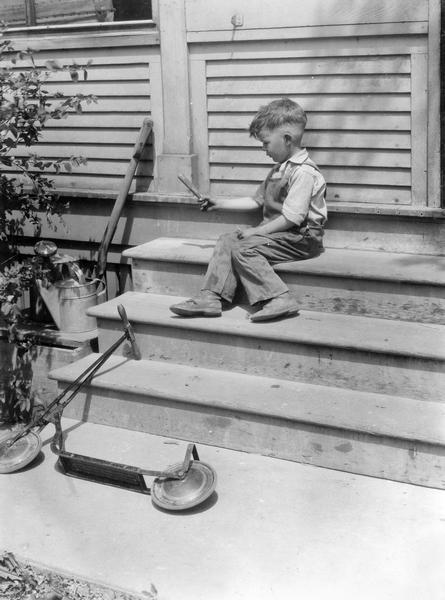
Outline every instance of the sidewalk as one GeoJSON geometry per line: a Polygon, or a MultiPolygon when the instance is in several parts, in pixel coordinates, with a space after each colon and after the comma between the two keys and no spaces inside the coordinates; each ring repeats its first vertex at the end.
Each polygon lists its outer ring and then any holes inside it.
{"type": "MultiPolygon", "coordinates": [[[[296,600],[356,600],[443,600],[445,587],[445,492],[308,466],[285,461],[200,445],[198,449],[202,460],[211,464],[218,475],[217,495],[204,505],[188,513],[167,513],[156,509],[146,495],[68,477],[54,470],[56,458],[47,444],[54,430],[49,425],[43,432],[45,458],[23,472],[0,476],[0,550],[10,550],[18,556],[136,592],[157,588],[160,600],[296,600]]],[[[136,432],[64,419],[64,428],[69,431],[66,450],[159,470],[183,459],[186,443],[136,432]]]]}

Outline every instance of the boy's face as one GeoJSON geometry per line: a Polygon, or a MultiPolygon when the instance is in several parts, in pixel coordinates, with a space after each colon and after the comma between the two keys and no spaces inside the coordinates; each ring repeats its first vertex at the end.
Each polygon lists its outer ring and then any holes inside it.
{"type": "Polygon", "coordinates": [[[276,162],[282,163],[292,156],[294,148],[289,135],[284,133],[282,129],[278,128],[272,130],[266,129],[262,129],[259,134],[258,139],[262,142],[263,148],[268,156],[276,162]]]}

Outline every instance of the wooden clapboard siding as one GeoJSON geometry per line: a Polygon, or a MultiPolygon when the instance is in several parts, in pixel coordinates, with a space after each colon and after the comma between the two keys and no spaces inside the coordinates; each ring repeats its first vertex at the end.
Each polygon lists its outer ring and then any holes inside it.
{"type": "MultiPolygon", "coordinates": [[[[87,81],[83,81],[85,85],[94,85],[98,82],[105,82],[110,83],[110,78],[113,82],[130,81],[145,83],[148,79],[148,62],[138,62],[140,63],[123,64],[112,64],[100,65],[92,64],[88,66],[87,81]]],[[[66,85],[70,83],[65,72],[53,72],[47,83],[52,86],[56,85],[66,85]]],[[[82,74],[80,73],[80,78],[82,82],[82,74]]]]}
{"type": "MultiPolygon", "coordinates": [[[[129,159],[143,117],[151,114],[155,123],[157,152],[181,155],[189,148],[198,155],[197,179],[203,190],[234,195],[254,188],[271,166],[256,140],[249,138],[247,127],[258,107],[286,94],[303,105],[309,116],[304,142],[328,179],[330,202],[421,205],[426,203],[426,122],[427,99],[425,95],[428,45],[428,0],[355,0],[351,3],[326,0],[280,0],[273,2],[224,0],[185,0],[186,31],[178,31],[188,43],[188,61],[175,62],[176,44],[165,45],[162,65],[160,61],[159,32],[142,28],[132,30],[86,31],[65,36],[54,34],[21,39],[22,47],[38,47],[37,66],[43,66],[50,59],[82,65],[91,59],[87,81],[72,82],[67,73],[53,72],[47,86],[51,93],[96,93],[99,103],[88,105],[83,113],[62,121],[50,121],[36,151],[51,158],[85,155],[89,162],[71,174],[58,174],[55,179],[65,189],[84,190],[87,196],[90,188],[115,191],[129,159]],[[165,77],[166,64],[181,77],[189,70],[191,118],[191,141],[176,134],[174,105],[175,78],[165,77]],[[244,26],[234,29],[229,19],[235,13],[242,13],[244,26]]],[[[158,168],[152,148],[148,148],[136,185],[149,187],[152,174],[158,168]]]]}
{"type": "MultiPolygon", "coordinates": [[[[382,149],[410,149],[410,132],[393,132],[375,133],[356,131],[349,132],[341,130],[333,131],[321,131],[309,130],[305,133],[304,142],[309,148],[315,147],[320,148],[332,148],[334,152],[336,148],[370,148],[375,150],[382,149]]],[[[251,147],[258,146],[259,142],[250,138],[247,130],[242,131],[210,130],[209,140],[211,147],[218,146],[227,146],[236,147],[241,146],[251,147]]],[[[234,159],[236,163],[236,152],[234,152],[234,159]]]]}
{"type": "Polygon", "coordinates": [[[131,103],[131,111],[135,113],[141,113],[145,114],[151,111],[151,97],[143,96],[135,96],[130,94],[130,93],[124,97],[110,97],[102,96],[99,103],[90,103],[87,108],[86,114],[103,113],[109,113],[122,114],[128,111],[130,101],[131,103]]]}
{"type": "Polygon", "coordinates": [[[335,75],[327,75],[323,77],[299,76],[280,77],[276,76],[262,77],[249,77],[245,79],[231,77],[208,79],[208,93],[212,95],[239,94],[275,94],[277,89],[283,89],[282,94],[301,94],[303,89],[306,93],[343,93],[347,94],[356,93],[410,93],[410,80],[406,74],[388,76],[384,75],[378,77],[374,75],[361,75],[356,77],[335,75]]]}
{"type": "Polygon", "coordinates": [[[105,82],[85,81],[80,81],[77,83],[68,81],[64,82],[48,81],[45,85],[51,95],[57,91],[65,95],[82,94],[94,94],[99,98],[105,96],[109,98],[122,96],[126,97],[130,94],[132,96],[144,96],[148,98],[150,94],[150,86],[148,81],[144,80],[121,81],[113,78],[113,72],[110,68],[109,76],[109,80],[105,82]]]}
{"type": "MultiPolygon", "coordinates": [[[[129,160],[127,156],[127,160],[121,159],[99,160],[92,158],[88,159],[88,163],[82,166],[82,174],[87,175],[95,175],[97,176],[106,173],[113,176],[118,176],[125,175],[129,160]]],[[[151,161],[141,161],[138,166],[139,173],[143,173],[150,172],[152,165],[151,161]]],[[[53,178],[53,176],[56,172],[54,168],[48,168],[45,172],[47,173],[49,178],[53,178]]],[[[60,176],[67,177],[71,177],[70,173],[63,169],[60,176]]],[[[4,172],[7,173],[6,169],[4,172]]]]}
{"type": "Polygon", "coordinates": [[[224,77],[229,67],[232,76],[245,76],[249,77],[256,76],[264,77],[265,74],[277,76],[289,76],[308,75],[312,77],[320,75],[333,75],[337,74],[360,75],[364,72],[368,74],[373,73],[384,74],[395,73],[393,74],[410,73],[410,62],[408,56],[385,56],[381,57],[367,56],[361,58],[359,63],[354,57],[331,58],[307,57],[299,59],[297,63],[292,59],[271,60],[270,63],[261,64],[254,60],[239,60],[233,64],[229,61],[225,60],[210,62],[207,69],[208,77],[224,77]]]}
{"type": "MultiPolygon", "coordinates": [[[[405,188],[395,188],[392,186],[381,186],[377,185],[371,186],[343,184],[345,185],[330,184],[328,188],[327,198],[328,202],[343,202],[373,204],[384,204],[407,205],[411,203],[411,194],[409,189],[405,188]]],[[[212,193],[218,196],[234,197],[238,196],[251,195],[256,189],[258,182],[246,181],[224,181],[214,180],[212,184],[212,193]]]]}
{"type": "Polygon", "coordinates": [[[189,33],[190,53],[195,59],[208,58],[215,60],[262,59],[300,57],[337,57],[370,56],[407,55],[425,51],[427,44],[428,23],[413,23],[359,25],[351,26],[298,27],[294,20],[289,26],[277,29],[248,30],[244,28],[225,32],[220,31],[189,33]],[[271,42],[273,42],[273,55],[271,51],[271,42]]]}
{"type": "Polygon", "coordinates": [[[108,113],[104,112],[99,113],[97,112],[77,114],[70,115],[69,122],[64,119],[60,120],[51,120],[49,127],[52,129],[65,129],[68,122],[70,128],[81,129],[111,129],[115,128],[128,129],[139,128],[141,124],[141,117],[140,112],[130,112],[120,113],[116,111],[108,113]]]}
{"type": "MultiPolygon", "coordinates": [[[[93,45],[68,49],[63,52],[45,46],[35,55],[37,66],[43,68],[47,60],[55,60],[60,64],[72,64],[85,65],[91,60],[85,81],[81,70],[79,81],[72,81],[68,72],[54,71],[44,85],[50,95],[50,100],[56,104],[55,92],[60,92],[66,95],[80,94],[94,94],[97,98],[97,103],[86,104],[81,114],[70,114],[68,118],[60,120],[49,120],[38,145],[31,148],[20,148],[18,154],[23,156],[30,152],[52,159],[81,156],[87,159],[87,164],[74,167],[71,173],[63,171],[56,175],[51,169],[48,174],[62,190],[85,190],[86,194],[91,190],[97,190],[115,192],[124,178],[143,119],[151,114],[151,95],[150,64],[152,60],[159,60],[159,50],[157,46],[141,44],[139,36],[122,35],[122,46],[115,44],[115,35],[111,38],[103,38],[104,48],[93,45]],[[106,47],[108,39],[113,39],[113,46],[106,47]]],[[[153,151],[150,140],[144,153],[144,159],[139,166],[132,189],[146,192],[153,178],[153,151]]],[[[29,68],[29,62],[22,65],[11,65],[14,70],[29,68]]]]}
{"type": "MultiPolygon", "coordinates": [[[[410,173],[409,169],[387,169],[359,167],[331,167],[325,166],[323,169],[323,174],[330,183],[340,184],[345,183],[359,185],[373,185],[378,181],[379,185],[393,186],[404,186],[409,187],[410,183],[410,173]]],[[[240,180],[256,182],[261,182],[264,178],[270,168],[261,166],[239,165],[231,167],[228,169],[226,165],[212,165],[210,172],[213,179],[218,180],[240,180]]]]}
{"type": "MultiPolygon", "coordinates": [[[[130,158],[128,145],[124,144],[116,145],[101,145],[92,143],[63,145],[57,144],[41,144],[25,148],[20,148],[16,155],[21,157],[28,156],[30,153],[35,154],[53,159],[62,158],[68,158],[72,156],[82,156],[88,159],[94,159],[100,156],[102,160],[112,159],[128,161],[130,158]]],[[[153,150],[150,145],[143,153],[144,160],[153,160],[153,150]]]]}
{"type": "MultiPolygon", "coordinates": [[[[209,158],[209,179],[212,193],[226,195],[252,193],[267,173],[272,163],[263,155],[258,141],[249,137],[248,126],[258,107],[286,95],[298,102],[307,110],[308,123],[303,142],[322,169],[328,183],[328,201],[333,202],[356,202],[383,204],[412,204],[412,105],[411,57],[409,52],[397,54],[389,51],[387,55],[315,56],[274,57],[274,47],[271,43],[268,58],[243,58],[240,52],[237,59],[212,58],[211,53],[206,59],[209,158]]],[[[381,41],[376,36],[376,45],[381,41]]]]}
{"type": "MultiPolygon", "coordinates": [[[[319,130],[349,130],[410,132],[411,126],[411,117],[409,113],[390,114],[344,113],[340,114],[332,113],[308,113],[308,130],[313,122],[319,130]]],[[[140,111],[126,112],[116,110],[112,111],[99,110],[104,108],[101,100],[97,105],[87,107],[86,111],[81,114],[70,115],[69,120],[54,120],[48,121],[49,127],[56,128],[62,127],[89,128],[93,127],[104,128],[117,125],[115,115],[119,115],[119,127],[138,127],[140,123],[140,111]]],[[[222,113],[209,116],[209,127],[213,130],[241,130],[246,129],[246,124],[252,120],[254,114],[248,114],[228,115],[222,113]]],[[[148,101],[143,112],[150,108],[148,101]]]]}
{"type": "MultiPolygon", "coordinates": [[[[409,112],[411,107],[410,94],[381,94],[377,95],[353,94],[330,94],[325,96],[314,94],[304,94],[304,102],[305,110],[311,112],[325,111],[338,112],[361,112],[365,111],[369,113],[376,112],[392,111],[393,113],[402,112],[409,112]]],[[[208,107],[210,112],[249,112],[253,113],[258,109],[259,103],[266,104],[280,96],[276,93],[268,95],[255,96],[248,94],[241,96],[208,96],[208,107]]],[[[288,96],[296,101],[301,100],[301,95],[288,94],[288,96]]]]}
{"type": "MultiPolygon", "coordinates": [[[[87,174],[83,173],[82,176],[73,177],[70,173],[62,172],[56,175],[54,174],[49,174],[49,179],[53,181],[58,191],[68,195],[71,190],[78,192],[84,192],[87,197],[88,191],[93,190],[96,192],[100,192],[102,196],[108,195],[113,198],[119,190],[123,179],[123,175],[108,173],[105,175],[102,173],[96,174],[87,174]]],[[[129,193],[145,191],[152,181],[151,175],[145,176],[139,175],[133,179],[129,193]]],[[[73,241],[77,237],[78,231],[72,229],[73,241]]],[[[77,223],[78,228],[82,228],[82,220],[77,223]]],[[[88,214],[84,214],[82,218],[88,218],[88,214]]],[[[18,176],[19,181],[24,178],[18,176]]],[[[25,184],[27,180],[23,180],[25,184]]]]}
{"type": "MultiPolygon", "coordinates": [[[[391,164],[396,168],[404,168],[409,169],[411,164],[410,156],[410,152],[406,150],[379,150],[378,152],[358,149],[354,151],[336,148],[334,152],[332,150],[314,149],[311,151],[311,155],[316,163],[321,166],[334,165],[354,166],[358,164],[366,165],[368,167],[379,167],[391,164]]],[[[238,164],[248,164],[266,165],[270,166],[270,160],[261,149],[257,148],[248,149],[242,148],[237,148],[237,154],[238,164]]],[[[210,151],[210,162],[222,164],[233,162],[233,149],[216,148],[210,151]]]]}
{"type": "Polygon", "coordinates": [[[45,131],[41,138],[43,143],[64,143],[69,144],[76,143],[95,144],[99,142],[104,145],[113,144],[125,144],[132,147],[136,141],[137,131],[130,129],[121,129],[117,128],[109,129],[101,129],[98,127],[94,129],[85,129],[85,130],[67,127],[60,129],[48,127],[45,131]]]}
{"type": "MultiPolygon", "coordinates": [[[[56,51],[48,47],[42,42],[32,41],[32,47],[39,51],[34,56],[35,66],[44,67],[47,60],[55,60],[60,64],[71,64],[76,63],[80,65],[86,64],[89,60],[93,61],[89,68],[91,69],[105,65],[146,64],[147,58],[160,56],[158,44],[150,45],[141,44],[138,38],[133,45],[133,36],[128,40],[121,38],[121,44],[117,43],[119,39],[115,40],[116,35],[103,41],[104,47],[94,44],[88,37],[85,43],[78,41],[77,47],[64,47],[62,51],[56,51]],[[118,51],[110,46],[112,40],[114,45],[119,47],[118,51]]],[[[26,48],[28,44],[16,40],[16,49],[26,48]]],[[[18,67],[12,63],[5,61],[1,64],[14,69],[18,67]]],[[[25,60],[22,68],[30,67],[30,62],[25,60]]],[[[68,38],[65,43],[69,43],[70,39],[68,38]]]]}
{"type": "Polygon", "coordinates": [[[208,0],[189,0],[186,5],[187,27],[188,31],[234,30],[231,21],[232,14],[240,14],[243,18],[243,29],[259,29],[282,28],[294,26],[305,27],[345,25],[419,22],[428,20],[428,0],[375,0],[371,3],[367,0],[356,0],[345,2],[334,0],[281,0],[278,2],[263,2],[259,8],[258,0],[228,0],[221,2],[212,2],[212,9],[209,11],[208,0]]]}
{"type": "MultiPolygon", "coordinates": [[[[307,113],[308,121],[308,129],[310,129],[312,123],[320,130],[340,129],[345,130],[398,131],[410,131],[411,127],[411,117],[409,113],[388,113],[370,114],[365,112],[349,113],[345,111],[341,113],[329,112],[331,113],[307,113]]],[[[235,130],[246,129],[246,122],[249,123],[252,119],[255,113],[241,113],[228,115],[222,112],[210,114],[208,122],[210,129],[233,129],[235,130]]]]}

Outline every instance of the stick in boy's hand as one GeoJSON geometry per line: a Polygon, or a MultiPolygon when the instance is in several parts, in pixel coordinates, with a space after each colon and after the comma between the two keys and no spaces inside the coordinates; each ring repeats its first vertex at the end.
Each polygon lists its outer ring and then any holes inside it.
{"type": "Polygon", "coordinates": [[[182,174],[178,174],[178,178],[192,193],[197,199],[200,206],[200,210],[205,211],[209,208],[210,204],[209,199],[200,193],[190,180],[182,174]]]}

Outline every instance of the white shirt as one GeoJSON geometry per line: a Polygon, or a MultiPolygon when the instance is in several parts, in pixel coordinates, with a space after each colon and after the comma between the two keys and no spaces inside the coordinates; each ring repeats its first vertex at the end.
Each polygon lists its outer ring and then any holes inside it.
{"type": "Polygon", "coordinates": [[[301,225],[307,216],[308,226],[314,225],[317,227],[323,226],[327,219],[327,208],[325,200],[326,183],[322,174],[309,164],[315,164],[310,160],[306,149],[301,148],[285,162],[281,164],[278,172],[284,177],[289,175],[289,183],[288,194],[283,203],[282,212],[283,216],[297,225],[301,225]]]}

